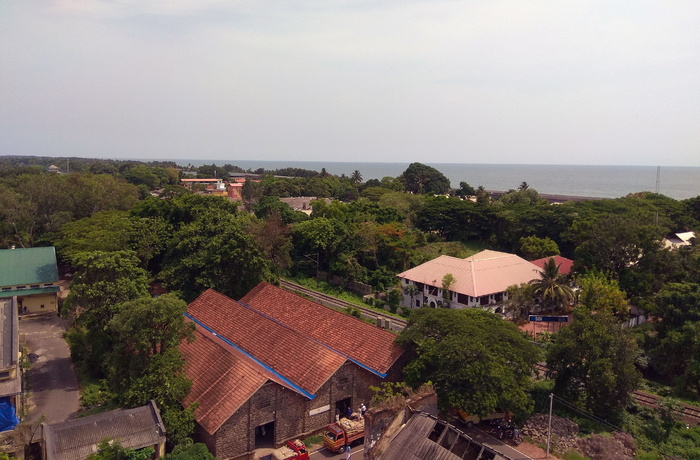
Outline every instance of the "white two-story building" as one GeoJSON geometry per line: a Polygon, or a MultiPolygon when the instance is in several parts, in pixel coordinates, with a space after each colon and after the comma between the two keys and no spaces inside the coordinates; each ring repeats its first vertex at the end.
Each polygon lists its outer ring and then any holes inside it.
{"type": "Polygon", "coordinates": [[[541,269],[532,263],[516,255],[490,250],[485,250],[465,259],[448,256],[441,256],[397,275],[400,281],[403,292],[403,306],[413,308],[424,306],[432,307],[463,308],[475,307],[496,309],[498,304],[507,299],[506,291],[509,286],[522,284],[538,278],[541,269]],[[443,280],[449,273],[454,280],[446,297],[443,293],[443,280]]]}

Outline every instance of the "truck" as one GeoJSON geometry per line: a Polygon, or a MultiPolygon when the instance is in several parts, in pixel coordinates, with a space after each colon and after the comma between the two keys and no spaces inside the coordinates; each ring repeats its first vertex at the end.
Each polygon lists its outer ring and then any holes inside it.
{"type": "Polygon", "coordinates": [[[274,450],[260,459],[262,460],[309,460],[309,453],[304,443],[300,439],[286,441],[286,445],[274,450]]]}
{"type": "Polygon", "coordinates": [[[512,414],[505,412],[495,412],[489,415],[481,417],[477,415],[469,414],[462,409],[458,409],[457,413],[460,419],[466,424],[468,428],[471,428],[474,424],[478,424],[482,421],[504,419],[512,419],[512,414]]]}
{"type": "Polygon", "coordinates": [[[323,434],[324,446],[328,449],[334,452],[341,453],[347,446],[356,441],[364,438],[364,418],[360,417],[355,419],[341,418],[336,422],[329,425],[327,431],[323,434]]]}

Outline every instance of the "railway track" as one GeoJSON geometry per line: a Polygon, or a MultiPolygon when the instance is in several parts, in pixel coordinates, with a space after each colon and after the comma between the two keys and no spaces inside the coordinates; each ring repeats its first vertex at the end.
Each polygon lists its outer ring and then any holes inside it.
{"type": "MultiPolygon", "coordinates": [[[[686,423],[697,425],[700,425],[700,407],[680,403],[681,408],[674,410],[679,414],[681,419],[686,423]]],[[[630,395],[637,403],[646,407],[656,408],[658,400],[662,399],[660,396],[638,390],[637,390],[630,393],[630,395]]],[[[538,363],[533,366],[537,371],[547,375],[550,371],[546,364],[538,363]]]]}
{"type": "Polygon", "coordinates": [[[350,307],[359,309],[363,318],[369,319],[375,321],[377,325],[396,332],[402,331],[406,326],[406,320],[389,315],[373,309],[342,300],[326,294],[305,287],[296,283],[281,279],[280,282],[281,287],[290,291],[304,295],[313,299],[317,302],[328,307],[344,310],[350,307]]]}
{"type": "MultiPolygon", "coordinates": [[[[700,424],[700,407],[690,405],[681,403],[680,406],[681,406],[680,410],[676,409],[675,411],[679,413],[683,421],[687,423],[700,424]]],[[[656,407],[659,399],[663,399],[660,396],[637,390],[631,393],[632,398],[639,404],[648,407],[656,407]]]]}

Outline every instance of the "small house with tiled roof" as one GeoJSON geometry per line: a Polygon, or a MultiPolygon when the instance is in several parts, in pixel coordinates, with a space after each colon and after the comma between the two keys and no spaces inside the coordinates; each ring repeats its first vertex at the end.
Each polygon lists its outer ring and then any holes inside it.
{"type": "Polygon", "coordinates": [[[210,289],[188,305],[187,318],[195,324],[195,341],[181,343],[186,375],[192,380],[192,388],[184,403],[188,407],[195,402],[196,436],[218,458],[235,458],[258,448],[278,445],[289,439],[320,431],[334,421],[337,413],[344,413],[349,408],[356,410],[363,402],[367,403],[372,395],[369,387],[378,385],[385,379],[399,379],[403,364],[402,349],[394,344],[394,334],[266,283],[261,283],[238,302],[210,289]]]}
{"type": "Polygon", "coordinates": [[[553,258],[558,267],[560,275],[570,275],[574,262],[573,260],[558,255],[556,256],[547,257],[530,261],[534,264],[537,265],[540,269],[544,269],[544,264],[553,258]]]}
{"type": "Polygon", "coordinates": [[[58,283],[59,279],[57,267],[55,247],[37,247],[0,250],[0,299],[13,297],[17,297],[17,305],[20,313],[30,313],[57,312],[57,293],[60,289],[58,283]]]}
{"type": "Polygon", "coordinates": [[[463,259],[444,255],[401,273],[397,275],[403,289],[403,306],[413,308],[424,306],[432,307],[445,306],[452,308],[466,308],[470,307],[493,308],[507,298],[506,290],[510,286],[528,282],[539,277],[540,268],[532,263],[514,254],[488,250],[484,250],[470,257],[463,259]],[[448,274],[452,275],[454,281],[446,297],[443,293],[443,279],[448,274]]]}

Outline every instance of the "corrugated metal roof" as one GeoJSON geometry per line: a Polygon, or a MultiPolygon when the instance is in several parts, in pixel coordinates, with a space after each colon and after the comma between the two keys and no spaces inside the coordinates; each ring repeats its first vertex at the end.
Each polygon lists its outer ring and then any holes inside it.
{"type": "Polygon", "coordinates": [[[411,417],[391,441],[384,452],[379,456],[379,460],[459,460],[463,458],[475,458],[482,452],[481,458],[488,458],[496,460],[508,460],[506,457],[481,444],[453,426],[428,414],[420,412],[414,412],[411,417]]]}
{"type": "Polygon", "coordinates": [[[15,395],[21,393],[21,378],[18,366],[19,345],[18,334],[18,315],[15,303],[12,298],[8,299],[0,299],[0,369],[7,370],[7,369],[16,368],[16,377],[0,381],[0,397],[15,395]]]}
{"type": "Polygon", "coordinates": [[[462,259],[444,255],[413,268],[397,275],[398,277],[432,286],[441,287],[443,278],[446,274],[452,274],[456,282],[451,286],[450,290],[458,293],[475,297],[504,292],[509,286],[528,282],[539,277],[540,268],[516,255],[490,250],[485,250],[465,259],[462,259]]]}
{"type": "Polygon", "coordinates": [[[55,247],[38,247],[36,248],[28,248],[0,250],[0,286],[8,286],[25,285],[57,282],[59,279],[56,261],[55,247]]]}
{"type": "Polygon", "coordinates": [[[118,440],[123,448],[137,449],[158,444],[164,441],[165,429],[155,403],[152,401],[147,405],[132,409],[112,411],[96,415],[49,425],[44,425],[44,431],[47,460],[83,460],[96,451],[97,444],[104,439],[118,440]]]}
{"type": "Polygon", "coordinates": [[[29,295],[42,294],[46,294],[60,291],[60,286],[54,286],[52,287],[41,288],[35,289],[25,289],[5,291],[0,291],[0,298],[4,298],[17,296],[19,297],[29,295]]]}

